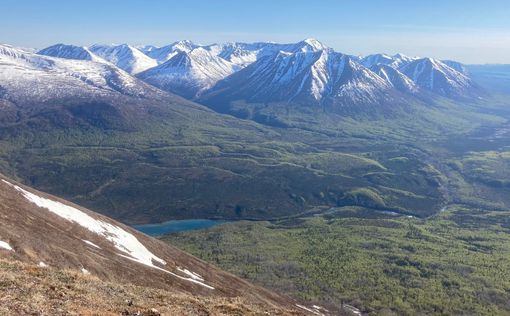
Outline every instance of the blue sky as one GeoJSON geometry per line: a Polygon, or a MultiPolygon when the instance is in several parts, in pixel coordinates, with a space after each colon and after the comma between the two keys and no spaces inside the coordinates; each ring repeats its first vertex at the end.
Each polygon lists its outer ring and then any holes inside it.
{"type": "Polygon", "coordinates": [[[312,37],[341,52],[353,54],[366,54],[376,52],[397,53],[454,59],[469,63],[510,63],[510,1],[506,0],[406,0],[309,0],[305,1],[275,0],[188,0],[174,1],[152,0],[23,0],[0,0],[2,7],[0,14],[0,42],[19,46],[40,48],[59,42],[82,45],[97,43],[119,43],[164,45],[180,39],[189,39],[203,44],[228,41],[264,41],[293,42],[312,37]]]}

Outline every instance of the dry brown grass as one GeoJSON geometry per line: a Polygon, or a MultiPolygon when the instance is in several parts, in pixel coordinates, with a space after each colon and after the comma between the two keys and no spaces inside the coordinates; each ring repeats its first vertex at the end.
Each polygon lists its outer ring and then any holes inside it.
{"type": "Polygon", "coordinates": [[[242,298],[202,297],[182,293],[172,292],[145,287],[105,282],[96,277],[69,270],[62,270],[51,268],[41,268],[36,266],[15,261],[0,260],[0,315],[82,315],[87,316],[142,315],[148,316],[165,315],[300,315],[300,313],[286,310],[271,309],[266,306],[259,306],[251,303],[242,298]]]}

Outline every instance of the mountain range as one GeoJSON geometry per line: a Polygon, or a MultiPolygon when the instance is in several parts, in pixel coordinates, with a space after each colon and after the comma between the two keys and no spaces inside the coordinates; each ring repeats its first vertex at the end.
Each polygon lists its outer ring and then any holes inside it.
{"type": "Polygon", "coordinates": [[[482,92],[470,78],[462,64],[452,61],[443,61],[430,58],[409,57],[401,54],[394,55],[376,54],[362,57],[346,55],[335,51],[315,39],[307,39],[300,42],[291,44],[263,43],[235,43],[200,45],[187,41],[181,41],[162,47],[150,45],[137,48],[129,45],[93,45],[88,48],[59,44],[40,50],[37,54],[64,58],[97,61],[101,59],[114,65],[150,84],[163,90],[208,104],[213,101],[230,102],[241,100],[251,103],[266,103],[279,102],[329,105],[333,108],[366,104],[383,104],[424,94],[455,99],[477,98],[482,92]]]}

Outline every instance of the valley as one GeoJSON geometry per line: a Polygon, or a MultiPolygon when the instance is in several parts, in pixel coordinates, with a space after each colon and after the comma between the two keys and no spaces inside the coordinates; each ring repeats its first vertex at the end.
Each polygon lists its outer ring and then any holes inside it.
{"type": "MultiPolygon", "coordinates": [[[[199,45],[186,40],[163,46],[102,45],[82,46],[59,44],[35,52],[0,44],[0,173],[13,181],[84,206],[108,217],[105,222],[119,221],[195,255],[199,259],[126,228],[171,262],[166,278],[112,255],[99,254],[73,239],[84,231],[64,235],[58,254],[54,248],[40,245],[34,238],[14,243],[14,228],[24,230],[25,221],[0,223],[1,231],[17,251],[9,254],[27,265],[0,261],[4,271],[17,270],[20,277],[2,271],[0,276],[16,288],[15,279],[32,273],[63,288],[58,269],[80,269],[80,264],[87,263],[92,274],[106,277],[105,283],[66,272],[64,278],[78,279],[77,292],[82,284],[101,292],[119,282],[126,283],[149,305],[173,309],[143,295],[178,296],[190,313],[250,314],[273,309],[282,314],[321,313],[322,308],[342,314],[394,315],[447,314],[504,315],[510,311],[506,259],[510,253],[506,217],[510,211],[509,97],[504,89],[505,67],[463,65],[453,61],[411,56],[378,54],[355,56],[335,51],[317,40],[308,39],[295,43],[234,43],[199,45]],[[199,272],[212,277],[213,286],[180,266],[192,262],[199,272]],[[41,255],[57,270],[38,270],[33,266],[41,255]],[[201,309],[186,295],[203,295],[206,305],[201,309]],[[222,295],[209,297],[202,285],[221,289],[222,295]],[[63,264],[48,261],[55,255],[64,256],[63,264]],[[151,274],[151,284],[139,276],[151,274]],[[234,286],[252,295],[245,298],[234,286]],[[252,280],[257,286],[246,283],[237,277],[252,280]],[[102,265],[91,264],[101,256],[102,265]],[[258,304],[246,303],[257,296],[258,304]],[[222,272],[211,263],[237,276],[222,272]],[[151,292],[156,288],[172,293],[151,292]]],[[[58,233],[49,228],[67,226],[28,207],[26,211],[39,219],[54,241],[58,233]]],[[[5,218],[19,197],[3,189],[5,218]]],[[[143,264],[162,270],[152,257],[143,264]]],[[[105,253],[117,251],[109,245],[105,253]]]]}

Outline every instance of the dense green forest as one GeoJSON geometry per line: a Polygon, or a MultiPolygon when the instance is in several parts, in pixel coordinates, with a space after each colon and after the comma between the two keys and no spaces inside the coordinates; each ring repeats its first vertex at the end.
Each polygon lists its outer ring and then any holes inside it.
{"type": "Polygon", "coordinates": [[[165,236],[164,240],[229,271],[263,285],[291,295],[325,305],[338,306],[343,303],[349,303],[372,315],[423,315],[427,314],[508,315],[510,310],[510,212],[487,211],[453,206],[439,214],[426,220],[406,217],[391,218],[358,210],[350,210],[349,216],[344,209],[343,215],[323,216],[274,222],[242,222],[220,225],[205,231],[181,233],[165,236]]]}

